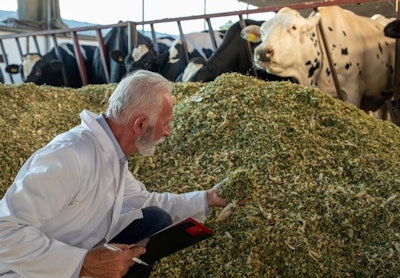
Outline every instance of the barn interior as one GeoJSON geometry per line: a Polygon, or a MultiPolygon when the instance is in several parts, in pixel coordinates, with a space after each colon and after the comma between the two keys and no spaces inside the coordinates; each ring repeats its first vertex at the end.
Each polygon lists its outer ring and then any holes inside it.
{"type": "MultiPolygon", "coordinates": [[[[267,82],[248,76],[230,73],[221,75],[215,82],[175,83],[176,104],[173,134],[154,156],[148,158],[132,157],[130,169],[150,190],[178,192],[203,189],[224,179],[238,183],[238,190],[247,189],[249,197],[245,202],[232,209],[225,219],[215,220],[222,212],[215,208],[206,224],[215,231],[215,237],[165,258],[157,264],[151,277],[391,277],[400,277],[400,233],[400,173],[400,128],[387,121],[378,121],[362,111],[312,89],[285,82],[267,82]]],[[[58,133],[78,124],[78,117],[64,115],[76,115],[83,109],[99,112],[104,111],[107,99],[117,84],[90,85],[75,89],[66,87],[36,86],[32,82],[16,85],[0,84],[0,132],[3,136],[0,155],[0,198],[4,195],[24,160],[58,133]]],[[[322,1],[290,0],[238,0],[274,12],[288,5],[307,17],[315,7],[335,3],[360,15],[371,16],[378,13],[388,17],[397,17],[396,0],[380,1],[358,1],[326,0],[322,1]]],[[[36,42],[32,38],[47,36],[59,43],[66,30],[40,31],[31,31],[29,40],[22,34],[0,35],[0,55],[13,47],[21,55],[27,41],[33,49],[36,42]],[[10,40],[17,45],[7,44],[10,40]]],[[[76,44],[80,42],[85,28],[73,28],[65,37],[76,44]]],[[[100,38],[103,26],[95,30],[100,38]]],[[[12,62],[8,56],[4,55],[5,62],[12,62]]],[[[88,77],[80,71],[82,80],[88,77]]],[[[30,9],[23,15],[28,19],[30,9]]],[[[235,196],[243,192],[233,192],[235,196]]]]}

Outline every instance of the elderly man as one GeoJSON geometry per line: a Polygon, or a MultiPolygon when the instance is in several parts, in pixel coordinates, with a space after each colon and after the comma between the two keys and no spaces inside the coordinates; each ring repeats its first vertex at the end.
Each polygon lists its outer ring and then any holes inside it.
{"type": "Polygon", "coordinates": [[[126,275],[133,277],[149,276],[151,267],[140,266],[131,259],[145,253],[145,247],[127,248],[132,244],[177,221],[191,217],[203,223],[212,206],[225,206],[227,202],[219,196],[218,184],[207,191],[199,191],[180,194],[149,192],[141,182],[136,180],[128,168],[128,157],[136,153],[148,156],[153,154],[158,144],[171,134],[170,122],[173,114],[172,83],[157,73],[141,70],[130,74],[121,81],[109,99],[108,106],[105,114],[97,115],[85,110],[80,114],[81,124],[64,133],[57,136],[47,145],[34,153],[21,168],[13,183],[0,202],[0,275],[7,277],[119,277],[126,275]],[[103,246],[104,243],[110,243],[122,250],[117,252],[110,250],[103,246]]]}

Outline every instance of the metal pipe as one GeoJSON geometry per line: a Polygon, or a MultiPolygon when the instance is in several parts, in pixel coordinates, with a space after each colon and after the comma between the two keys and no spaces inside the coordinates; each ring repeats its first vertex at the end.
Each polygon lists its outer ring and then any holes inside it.
{"type": "MultiPolygon", "coordinates": [[[[2,52],[3,58],[6,66],[10,65],[9,64],[8,58],[4,47],[3,41],[4,40],[0,39],[0,48],[2,52]]],[[[13,77],[11,73],[9,73],[9,77],[12,83],[14,83],[14,81],[13,77]]]]}
{"type": "Polygon", "coordinates": [[[78,36],[76,32],[72,32],[71,34],[72,36],[74,49],[75,57],[77,63],[80,76],[82,84],[85,85],[89,84],[88,83],[88,79],[87,72],[84,60],[82,53],[81,48],[79,41],[78,36]]]}
{"type": "Polygon", "coordinates": [[[99,54],[100,52],[100,58],[102,63],[104,74],[107,83],[111,82],[110,81],[110,74],[107,64],[108,66],[108,56],[106,53],[107,50],[106,50],[103,36],[101,30],[102,29],[97,29],[96,32],[96,36],[98,44],[99,54]]]}

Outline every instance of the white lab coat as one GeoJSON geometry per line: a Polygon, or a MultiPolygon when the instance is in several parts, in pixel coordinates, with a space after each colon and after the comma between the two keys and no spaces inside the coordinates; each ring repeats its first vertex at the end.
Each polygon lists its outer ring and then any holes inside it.
{"type": "Polygon", "coordinates": [[[204,191],[181,194],[157,193],[147,191],[144,185],[133,177],[126,162],[121,176],[120,166],[115,147],[109,137],[96,120],[96,115],[88,111],[82,111],[81,116],[82,124],[54,138],[48,145],[34,153],[21,168],[14,182],[0,202],[0,276],[5,277],[77,277],[83,260],[88,250],[111,239],[134,220],[143,217],[140,208],[156,205],[170,213],[175,222],[190,216],[203,223],[206,216],[206,195],[204,191]]]}

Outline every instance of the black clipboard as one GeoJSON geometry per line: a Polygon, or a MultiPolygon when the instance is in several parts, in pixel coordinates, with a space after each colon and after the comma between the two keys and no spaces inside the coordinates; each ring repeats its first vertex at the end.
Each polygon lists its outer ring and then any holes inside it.
{"type": "Polygon", "coordinates": [[[146,262],[150,262],[158,260],[169,255],[199,242],[214,235],[214,231],[202,224],[191,218],[188,218],[184,220],[171,225],[165,228],[145,239],[135,244],[136,246],[140,245],[146,247],[146,253],[139,258],[146,262]]]}

